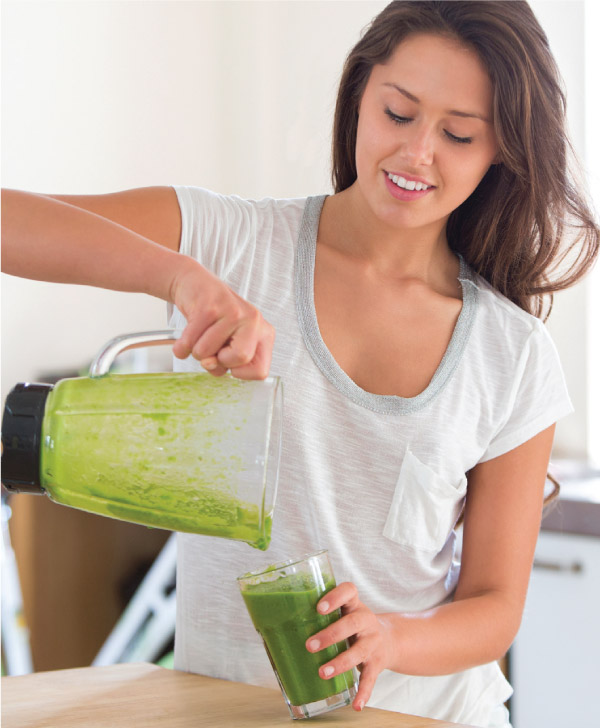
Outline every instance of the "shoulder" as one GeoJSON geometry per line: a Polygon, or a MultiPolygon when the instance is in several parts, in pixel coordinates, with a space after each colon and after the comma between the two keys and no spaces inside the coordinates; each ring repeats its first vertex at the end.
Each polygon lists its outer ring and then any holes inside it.
{"type": "Polygon", "coordinates": [[[222,193],[196,186],[185,186],[173,185],[176,194],[183,214],[192,217],[207,216],[211,219],[219,219],[233,223],[237,220],[244,219],[248,222],[264,219],[288,218],[292,220],[300,219],[306,203],[307,198],[284,198],[266,197],[258,199],[247,198],[234,194],[222,193]]]}
{"type": "Polygon", "coordinates": [[[519,379],[530,374],[562,379],[562,367],[556,347],[545,324],[538,318],[520,308],[495,289],[484,279],[469,268],[467,281],[476,288],[477,296],[477,305],[473,329],[469,341],[469,358],[475,366],[485,369],[488,373],[504,381],[519,379]]]}
{"type": "Polygon", "coordinates": [[[541,320],[518,306],[498,291],[487,281],[469,268],[467,280],[469,284],[474,286],[477,291],[478,310],[477,315],[480,327],[491,337],[500,339],[506,344],[512,341],[523,343],[532,337],[550,338],[545,325],[541,320]]]}
{"type": "MultiPolygon", "coordinates": [[[[252,199],[233,194],[227,194],[195,186],[174,186],[181,212],[181,241],[178,251],[195,259],[218,276],[224,278],[236,267],[240,269],[274,263],[268,256],[275,253],[287,260],[295,248],[308,198],[284,198],[266,197],[259,199],[252,199]]],[[[283,264],[279,256],[278,265],[283,264]]]]}
{"type": "Polygon", "coordinates": [[[558,352],[544,323],[536,317],[521,309],[496,290],[482,278],[472,273],[471,285],[476,287],[478,304],[473,333],[469,342],[469,355],[466,359],[469,387],[477,382],[483,423],[487,421],[489,442],[478,463],[495,458],[522,444],[571,412],[572,408],[558,352]]]}

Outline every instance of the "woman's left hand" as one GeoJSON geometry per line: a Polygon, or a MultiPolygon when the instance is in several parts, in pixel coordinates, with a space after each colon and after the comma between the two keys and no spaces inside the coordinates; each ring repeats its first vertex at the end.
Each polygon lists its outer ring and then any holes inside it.
{"type": "Polygon", "coordinates": [[[320,667],[319,674],[325,680],[357,667],[361,673],[359,687],[352,706],[355,710],[361,711],[370,697],[376,679],[382,670],[390,664],[391,630],[386,620],[377,616],[360,600],[356,586],[349,581],[340,584],[325,595],[317,604],[317,611],[322,614],[328,614],[341,607],[342,614],[341,618],[307,640],[306,646],[309,651],[315,653],[348,638],[351,646],[332,660],[320,667]]]}

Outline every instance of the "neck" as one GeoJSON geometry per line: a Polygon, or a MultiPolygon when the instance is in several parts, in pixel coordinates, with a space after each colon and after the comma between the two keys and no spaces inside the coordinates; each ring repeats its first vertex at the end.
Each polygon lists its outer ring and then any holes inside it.
{"type": "Polygon", "coordinates": [[[335,248],[338,252],[362,261],[365,265],[387,278],[417,278],[439,289],[455,288],[459,265],[458,259],[448,246],[446,235],[446,219],[419,228],[403,228],[393,227],[376,217],[355,185],[326,199],[319,229],[319,241],[335,248]]]}

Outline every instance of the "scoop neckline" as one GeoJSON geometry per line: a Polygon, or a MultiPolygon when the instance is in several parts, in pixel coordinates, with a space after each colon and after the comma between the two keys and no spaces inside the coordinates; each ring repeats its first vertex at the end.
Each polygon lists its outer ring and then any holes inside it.
{"type": "Polygon", "coordinates": [[[459,364],[470,336],[477,308],[478,291],[470,269],[461,256],[458,279],[462,289],[462,306],[448,346],[431,380],[425,389],[414,397],[374,394],[363,389],[353,381],[339,365],[327,347],[320,333],[314,301],[314,273],[318,228],[322,209],[327,195],[307,197],[298,236],[295,265],[295,296],[298,321],[304,342],[315,364],[332,385],[342,394],[357,405],[378,413],[393,415],[411,414],[423,408],[437,396],[448,382],[459,364]]]}

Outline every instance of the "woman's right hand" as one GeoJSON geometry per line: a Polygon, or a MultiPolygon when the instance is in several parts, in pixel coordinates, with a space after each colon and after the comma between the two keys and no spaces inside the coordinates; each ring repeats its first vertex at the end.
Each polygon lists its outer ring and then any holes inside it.
{"type": "Polygon", "coordinates": [[[249,380],[265,379],[269,373],[275,334],[274,328],[266,321],[255,307],[236,294],[219,279],[189,257],[173,279],[170,298],[187,320],[187,324],[180,338],[173,347],[174,356],[182,359],[191,355],[200,362],[205,369],[215,376],[221,376],[229,370],[234,377],[249,380]]]}

